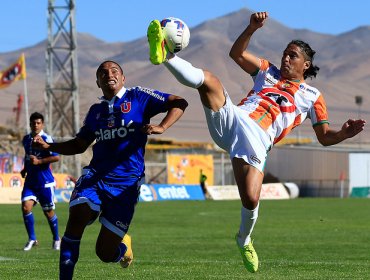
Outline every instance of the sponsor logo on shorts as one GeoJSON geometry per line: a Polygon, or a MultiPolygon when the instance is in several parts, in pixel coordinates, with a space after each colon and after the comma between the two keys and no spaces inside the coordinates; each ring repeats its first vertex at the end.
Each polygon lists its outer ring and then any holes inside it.
{"type": "Polygon", "coordinates": [[[120,221],[116,221],[116,226],[117,226],[125,230],[127,230],[129,225],[128,224],[124,224],[124,223],[120,221]]]}
{"type": "Polygon", "coordinates": [[[251,155],[250,157],[251,161],[255,162],[259,164],[261,164],[261,160],[258,159],[256,155],[251,155]]]}

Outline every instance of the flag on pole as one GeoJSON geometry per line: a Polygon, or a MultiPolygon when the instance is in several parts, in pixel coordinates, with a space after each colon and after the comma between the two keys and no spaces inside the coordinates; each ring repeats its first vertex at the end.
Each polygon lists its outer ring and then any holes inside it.
{"type": "Polygon", "coordinates": [[[24,53],[22,53],[22,54],[16,62],[12,65],[3,71],[0,71],[0,89],[5,88],[9,86],[14,82],[22,79],[26,79],[26,66],[24,53]]]}

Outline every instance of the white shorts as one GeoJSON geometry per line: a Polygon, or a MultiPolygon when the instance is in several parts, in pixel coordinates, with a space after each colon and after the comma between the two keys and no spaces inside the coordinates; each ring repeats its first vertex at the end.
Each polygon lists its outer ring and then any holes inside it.
{"type": "Polygon", "coordinates": [[[225,90],[226,103],[217,113],[208,108],[203,106],[205,113],[210,134],[216,144],[230,154],[230,159],[235,158],[242,158],[247,163],[253,166],[262,172],[264,168],[268,151],[270,150],[272,143],[269,136],[255,121],[248,116],[248,112],[233,104],[227,92],[225,90]]]}

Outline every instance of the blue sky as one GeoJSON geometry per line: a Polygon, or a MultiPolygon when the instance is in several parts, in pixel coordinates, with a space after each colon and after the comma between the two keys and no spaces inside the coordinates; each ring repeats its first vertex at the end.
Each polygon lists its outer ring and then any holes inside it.
{"type": "MultiPolygon", "coordinates": [[[[275,0],[193,0],[175,1],[163,0],[156,2],[152,0],[75,0],[76,8],[76,23],[77,31],[89,33],[98,38],[108,42],[125,42],[145,36],[147,26],[151,19],[173,16],[183,19],[190,28],[210,19],[218,17],[243,8],[247,8],[257,12],[265,10],[270,13],[270,17],[291,28],[305,28],[317,32],[331,34],[338,34],[349,31],[363,25],[370,25],[370,1],[364,0],[341,1],[335,0],[313,0],[309,1],[283,0],[279,1],[275,0]],[[153,2],[157,4],[153,8],[153,2]],[[303,5],[304,1],[309,4],[303,5]]],[[[1,30],[0,53],[12,51],[31,46],[47,38],[47,0],[15,0],[3,2],[0,12],[1,30]]],[[[55,5],[65,5],[66,0],[55,0],[55,5]]]]}

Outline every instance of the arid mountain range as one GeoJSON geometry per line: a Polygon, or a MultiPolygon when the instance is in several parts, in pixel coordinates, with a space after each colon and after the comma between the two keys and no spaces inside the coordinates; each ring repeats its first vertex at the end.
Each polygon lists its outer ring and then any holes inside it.
{"type": "MultiPolygon", "coordinates": [[[[289,28],[270,18],[264,27],[255,33],[250,44],[250,50],[257,55],[268,59],[279,67],[280,57],[288,42],[294,39],[300,39],[308,42],[317,52],[314,63],[320,67],[318,77],[308,82],[322,91],[329,109],[329,119],[333,128],[338,129],[346,119],[359,117],[370,120],[370,26],[363,26],[339,35],[320,34],[309,30],[298,30],[289,28]],[[361,105],[355,103],[355,96],[361,96],[363,100],[361,105]]],[[[77,37],[80,97],[80,111],[82,120],[90,105],[102,94],[95,84],[95,71],[101,61],[109,59],[117,61],[122,65],[126,76],[126,87],[138,86],[153,88],[185,97],[189,101],[189,106],[182,119],[165,133],[162,137],[189,141],[211,141],[207,128],[202,107],[196,90],[180,85],[163,65],[155,66],[150,63],[148,57],[148,47],[146,39],[146,30],[142,30],[143,38],[129,42],[107,43],[88,34],[79,33],[77,37]]],[[[243,9],[242,10],[205,22],[191,29],[191,37],[189,46],[178,54],[194,65],[214,72],[221,80],[234,102],[239,102],[252,87],[252,79],[245,73],[229,58],[228,54],[233,42],[248,24],[251,11],[243,9]]],[[[27,83],[30,113],[37,110],[44,113],[45,63],[46,40],[33,46],[7,53],[0,53],[0,69],[4,69],[14,62],[23,51],[26,55],[27,69],[27,83]]],[[[0,126],[13,126],[15,117],[13,110],[16,104],[18,94],[23,91],[23,81],[19,81],[1,91],[0,126]]],[[[302,127],[292,132],[292,136],[314,137],[309,120],[302,127]]],[[[370,122],[361,137],[361,141],[370,142],[370,122]]],[[[21,125],[25,124],[24,112],[22,112],[21,125]]],[[[358,136],[352,141],[360,141],[358,136]]]]}

